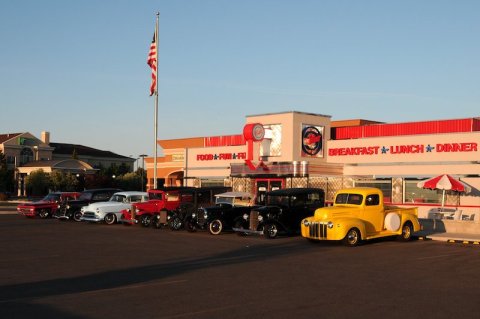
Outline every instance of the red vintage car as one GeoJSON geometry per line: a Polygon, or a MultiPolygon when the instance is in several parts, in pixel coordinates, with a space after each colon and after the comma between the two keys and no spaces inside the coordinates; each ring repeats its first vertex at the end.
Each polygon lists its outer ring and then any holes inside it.
{"type": "Polygon", "coordinates": [[[22,203],[17,206],[17,211],[18,213],[27,217],[35,217],[46,218],[51,217],[58,209],[60,204],[67,201],[77,199],[81,193],[78,192],[54,192],[47,195],[40,201],[22,203]]]}
{"type": "Polygon", "coordinates": [[[139,223],[143,226],[147,227],[151,225],[154,216],[160,214],[161,210],[172,211],[179,207],[181,200],[181,193],[182,187],[166,187],[166,188],[150,190],[148,191],[149,199],[147,202],[141,202],[132,204],[132,208],[128,209],[122,211],[122,217],[121,221],[125,224],[134,224],[139,223]],[[134,209],[134,214],[132,214],[132,209],[134,209]]]}

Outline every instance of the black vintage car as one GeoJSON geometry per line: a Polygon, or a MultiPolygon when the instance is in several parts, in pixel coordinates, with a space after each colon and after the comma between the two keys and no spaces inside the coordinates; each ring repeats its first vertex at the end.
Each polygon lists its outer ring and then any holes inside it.
{"type": "Polygon", "coordinates": [[[251,206],[254,197],[249,193],[243,192],[227,192],[214,196],[216,197],[215,206],[200,208],[196,211],[191,213],[186,219],[186,229],[190,231],[194,231],[198,229],[206,229],[213,235],[219,235],[223,230],[232,229],[234,225],[234,221],[240,216],[245,214],[249,214],[251,209],[257,206],[251,206]]]}
{"type": "Polygon", "coordinates": [[[163,189],[169,190],[173,189],[178,191],[180,202],[178,208],[171,210],[164,209],[153,216],[152,223],[156,228],[160,228],[168,226],[171,230],[179,230],[185,227],[186,218],[190,216],[200,208],[215,205],[215,195],[230,191],[231,187],[217,186],[211,186],[209,187],[202,187],[198,188],[194,187],[168,187],[163,189]]]}
{"type": "Polygon", "coordinates": [[[323,189],[313,188],[291,188],[272,191],[267,193],[267,205],[258,207],[251,210],[249,214],[245,214],[236,219],[234,230],[241,235],[250,234],[259,234],[263,235],[267,238],[274,238],[281,234],[293,235],[299,233],[301,220],[308,216],[312,216],[317,208],[325,207],[325,195],[323,189]]]}
{"type": "Polygon", "coordinates": [[[93,189],[82,191],[78,199],[69,201],[62,205],[58,209],[53,216],[61,220],[74,220],[80,222],[82,217],[81,208],[95,202],[99,202],[108,201],[114,193],[123,191],[121,189],[109,188],[104,188],[100,189],[93,189]]]}

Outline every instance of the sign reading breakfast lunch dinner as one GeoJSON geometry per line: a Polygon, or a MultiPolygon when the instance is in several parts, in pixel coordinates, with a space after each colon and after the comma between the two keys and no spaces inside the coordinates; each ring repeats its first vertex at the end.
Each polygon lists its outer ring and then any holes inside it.
{"type": "Polygon", "coordinates": [[[369,140],[365,139],[361,140],[340,140],[328,141],[326,154],[328,154],[327,161],[333,163],[352,163],[360,164],[383,163],[395,163],[443,162],[448,161],[461,162],[478,161],[480,154],[479,150],[480,138],[480,133],[477,138],[472,138],[462,134],[455,136],[443,136],[439,138],[430,138],[426,136],[419,136],[414,139],[410,138],[384,138],[376,140],[369,140]]]}
{"type": "Polygon", "coordinates": [[[372,146],[350,147],[329,148],[328,153],[329,156],[345,156],[368,155],[379,155],[408,154],[431,153],[450,153],[473,152],[478,152],[478,144],[473,142],[467,142],[465,143],[444,143],[428,144],[392,145],[376,145],[372,146]]]}

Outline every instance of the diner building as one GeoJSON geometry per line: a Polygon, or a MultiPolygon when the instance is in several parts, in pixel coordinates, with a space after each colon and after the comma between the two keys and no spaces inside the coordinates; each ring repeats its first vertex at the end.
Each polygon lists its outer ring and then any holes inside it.
{"type": "MultiPolygon", "coordinates": [[[[370,186],[382,189],[386,202],[393,205],[404,206],[414,205],[419,207],[419,215],[425,217],[440,205],[444,196],[444,209],[455,212],[458,219],[478,219],[480,215],[480,118],[469,118],[400,123],[384,123],[359,119],[332,121],[331,116],[294,111],[246,116],[245,126],[235,135],[183,138],[157,141],[163,152],[163,156],[157,158],[157,186],[229,186],[238,191],[247,191],[256,195],[257,202],[261,203],[267,191],[283,188],[300,187],[316,187],[324,189],[327,201],[332,201],[334,193],[341,188],[357,186],[370,186]],[[420,181],[447,173],[472,188],[469,193],[462,193],[437,190],[423,189],[417,186],[420,181]]],[[[145,158],[149,187],[153,187],[153,158],[145,158]]]]}

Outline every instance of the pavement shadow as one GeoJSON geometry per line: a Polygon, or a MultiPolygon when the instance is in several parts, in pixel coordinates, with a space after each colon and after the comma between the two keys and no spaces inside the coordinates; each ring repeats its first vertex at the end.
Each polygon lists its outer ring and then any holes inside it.
{"type": "Polygon", "coordinates": [[[80,293],[84,292],[116,288],[162,279],[205,268],[219,267],[256,261],[262,261],[287,255],[292,256],[316,248],[305,242],[294,242],[274,246],[268,245],[262,245],[247,247],[206,257],[169,263],[115,270],[82,276],[49,280],[36,282],[6,285],[0,287],[0,308],[4,309],[8,303],[17,304],[23,304],[33,299],[59,295],[80,293]]]}

